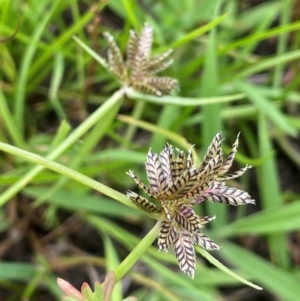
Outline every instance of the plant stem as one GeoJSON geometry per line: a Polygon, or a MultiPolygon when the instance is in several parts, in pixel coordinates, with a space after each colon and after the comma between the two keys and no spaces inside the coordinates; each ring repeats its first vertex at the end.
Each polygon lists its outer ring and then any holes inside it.
{"type": "Polygon", "coordinates": [[[231,270],[229,269],[220,262],[215,258],[208,252],[204,249],[200,247],[196,247],[196,250],[205,258],[212,264],[218,268],[241,282],[245,284],[258,290],[262,290],[262,288],[260,286],[256,285],[240,276],[235,273],[231,270]]]}
{"type": "MultiPolygon", "coordinates": [[[[41,165],[42,170],[45,167],[77,181],[106,195],[114,199],[119,201],[124,204],[137,210],[139,210],[128,198],[121,193],[90,178],[84,175],[61,164],[51,161],[33,153],[20,149],[5,143],[0,142],[0,150],[4,151],[11,154],[22,158],[28,161],[41,165]]],[[[139,209],[143,212],[145,211],[139,209]]],[[[147,215],[151,216],[150,214],[147,215]]]]}
{"type": "Polygon", "coordinates": [[[12,141],[19,147],[24,148],[26,149],[27,147],[26,143],[23,139],[22,135],[20,132],[8,107],[7,102],[2,91],[0,89],[0,115],[3,119],[4,127],[6,127],[12,141]]]}
{"type": "Polygon", "coordinates": [[[152,244],[158,235],[160,224],[158,221],[156,224],[140,242],[130,253],[119,266],[115,271],[115,273],[117,281],[118,281],[123,278],[123,277],[132,267],[142,255],[142,254],[146,252],[147,250],[152,244]]]}
{"type": "MultiPolygon", "coordinates": [[[[133,124],[129,124],[129,125],[124,136],[124,141],[122,147],[127,149],[136,131],[137,126],[133,124]]],[[[145,106],[145,102],[143,101],[140,101],[136,102],[134,109],[131,116],[134,119],[139,120],[143,112],[145,106]]]]}
{"type": "MultiPolygon", "coordinates": [[[[45,158],[49,160],[54,160],[64,152],[82,136],[104,116],[106,115],[108,111],[112,109],[122,98],[125,92],[124,87],[114,93],[107,101],[92,114],[79,126],[59,145],[49,154],[45,158]]],[[[9,199],[15,195],[23,188],[40,172],[44,169],[44,168],[40,162],[38,162],[39,166],[35,166],[31,169],[21,178],[13,185],[9,187],[6,191],[4,191],[0,197],[0,206],[4,205],[9,199]]],[[[38,161],[30,160],[26,156],[22,156],[29,161],[36,162],[38,161]]],[[[8,147],[6,152],[12,153],[8,147]]],[[[20,154],[14,153],[20,156],[20,154]]]]}

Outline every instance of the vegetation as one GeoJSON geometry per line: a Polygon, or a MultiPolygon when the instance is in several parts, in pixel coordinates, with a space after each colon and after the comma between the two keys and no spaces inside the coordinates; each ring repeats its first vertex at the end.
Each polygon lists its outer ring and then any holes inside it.
{"type": "MultiPolygon", "coordinates": [[[[300,228],[299,151],[297,136],[300,130],[298,85],[300,81],[298,61],[300,57],[298,1],[219,1],[156,1],[95,1],[79,0],[62,1],[58,0],[0,0],[0,233],[0,300],[60,300],[64,292],[66,300],[122,300],[132,294],[141,301],[172,300],[275,300],[298,301],[300,292],[297,266],[300,262],[298,232],[300,228]],[[238,203],[252,203],[255,198],[256,206],[224,207],[217,202],[235,201],[210,195],[211,202],[202,202],[193,207],[193,217],[206,216],[205,223],[217,217],[202,230],[214,250],[209,252],[197,246],[192,258],[192,270],[181,264],[175,249],[180,269],[171,247],[168,253],[158,252],[156,238],[162,226],[152,220],[161,214],[168,219],[170,207],[164,207],[160,193],[149,193],[158,203],[149,203],[126,172],[143,188],[142,182],[147,183],[145,164],[149,176],[149,165],[158,153],[179,149],[176,163],[186,152],[188,163],[192,153],[197,166],[208,164],[211,152],[222,158],[220,131],[226,139],[222,144],[225,157],[231,158],[237,147],[236,136],[240,133],[239,151],[236,155],[234,166],[238,176],[251,166],[238,183],[235,177],[226,179],[218,172],[204,179],[211,184],[213,175],[219,184],[224,180],[231,190],[245,193],[238,203]],[[152,37],[141,46],[142,36],[152,37]],[[139,61],[141,48],[147,55],[139,61]],[[140,181],[131,170],[140,176],[140,181]],[[194,279],[181,272],[180,268],[194,279]]],[[[159,248],[165,250],[167,241],[159,234],[159,248]]],[[[185,173],[200,172],[186,164],[185,173]]],[[[191,236],[200,230],[189,224],[191,236]]],[[[222,169],[224,160],[211,166],[222,169]]]]}

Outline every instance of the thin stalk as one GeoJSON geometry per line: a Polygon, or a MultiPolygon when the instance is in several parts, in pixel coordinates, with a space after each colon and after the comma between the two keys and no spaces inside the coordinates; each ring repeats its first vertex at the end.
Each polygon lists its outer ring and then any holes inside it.
{"type": "Polygon", "coordinates": [[[2,118],[9,134],[12,140],[15,145],[21,148],[27,149],[27,147],[26,143],[23,139],[22,136],[17,127],[14,119],[7,105],[7,103],[3,93],[0,88],[0,115],[2,118]]]}
{"type": "MultiPolygon", "coordinates": [[[[219,75],[219,70],[218,63],[219,65],[216,49],[217,32],[217,28],[215,27],[209,32],[209,42],[205,57],[203,69],[202,84],[202,97],[210,97],[218,95],[219,75]]],[[[221,108],[221,104],[208,104],[202,108],[203,119],[202,128],[203,149],[205,149],[210,143],[212,139],[216,134],[216,133],[221,131],[222,127],[221,108]]],[[[207,207],[209,215],[217,215],[217,219],[212,225],[212,227],[219,228],[226,224],[227,218],[227,208],[221,206],[216,208],[215,204],[209,203],[208,202],[207,207]]],[[[220,12],[221,6],[223,0],[219,0],[216,5],[215,11],[214,12],[213,19],[217,18],[220,12]]]]}
{"type": "Polygon", "coordinates": [[[299,169],[300,165],[300,155],[298,150],[293,146],[285,135],[279,132],[275,138],[277,142],[281,148],[288,156],[298,167],[299,169]]]}
{"type": "MultiPolygon", "coordinates": [[[[46,157],[46,161],[55,159],[58,157],[71,146],[93,126],[113,107],[121,100],[125,93],[125,89],[121,89],[116,92],[100,107],[92,114],[79,126],[75,130],[57,147],[50,153],[46,157]]],[[[26,174],[11,186],[5,191],[4,191],[0,197],[0,206],[4,205],[8,201],[30,182],[35,176],[41,172],[45,168],[41,165],[39,166],[35,166],[29,170],[26,174]]]]}
{"type": "MultiPolygon", "coordinates": [[[[81,147],[68,165],[70,169],[78,170],[81,166],[82,162],[89,154],[96,145],[101,139],[117,113],[118,112],[120,103],[111,108],[107,114],[101,118],[101,122],[98,122],[90,132],[86,136],[85,134],[84,142],[81,147]]],[[[62,187],[66,185],[71,179],[66,177],[62,176],[54,183],[56,184],[49,188],[47,192],[43,194],[37,199],[36,199],[34,204],[35,206],[39,205],[62,187]]]]}
{"type": "Polygon", "coordinates": [[[50,19],[55,11],[56,7],[59,5],[60,1],[58,0],[51,8],[51,9],[41,20],[39,24],[38,23],[32,37],[32,40],[24,52],[21,62],[18,81],[17,83],[14,104],[14,115],[17,127],[19,131],[23,137],[24,123],[24,109],[26,93],[27,84],[30,67],[32,63],[37,47],[36,44],[41,38],[43,32],[50,19]]]}
{"type": "Polygon", "coordinates": [[[87,186],[100,192],[107,196],[112,198],[124,204],[125,205],[140,211],[146,214],[151,217],[154,217],[154,215],[148,214],[144,211],[136,207],[126,196],[119,192],[84,175],[61,164],[51,161],[33,153],[20,149],[5,143],[0,142],[0,150],[22,158],[27,161],[35,163],[54,171],[59,173],[72,179],[87,186]]]}
{"type": "Polygon", "coordinates": [[[204,249],[199,247],[196,247],[197,251],[212,264],[229,275],[233,277],[243,283],[257,290],[261,290],[263,289],[259,286],[249,281],[238,275],[231,270],[229,269],[220,262],[215,258],[208,252],[204,249]]]}
{"type": "MultiPolygon", "coordinates": [[[[270,158],[258,167],[259,191],[261,198],[261,203],[264,209],[266,209],[282,205],[283,201],[280,187],[278,167],[274,158],[270,158]]],[[[270,255],[272,259],[272,262],[275,262],[282,267],[286,269],[291,267],[290,257],[288,252],[287,233],[279,233],[267,236],[268,245],[270,250],[270,255]]],[[[259,155],[263,156],[269,153],[274,149],[269,134],[266,117],[261,112],[258,117],[259,155]]]]}
{"type": "MultiPolygon", "coordinates": [[[[285,0],[287,1],[282,1],[283,5],[282,10],[280,21],[280,26],[283,26],[288,24],[290,20],[291,12],[292,5],[293,5],[291,0],[285,0]]],[[[276,65],[275,72],[274,70],[273,85],[274,89],[282,87],[281,86],[285,64],[283,63],[279,63],[281,64],[276,65]]],[[[284,32],[279,35],[277,47],[277,55],[280,55],[286,52],[287,45],[289,33],[288,32],[284,32]]]]}
{"type": "Polygon", "coordinates": [[[132,267],[137,261],[147,250],[152,244],[156,238],[159,232],[160,224],[158,221],[156,224],[140,242],[130,253],[119,266],[115,271],[115,273],[117,281],[118,281],[124,277],[124,276],[132,267]]]}
{"type": "MultiPolygon", "coordinates": [[[[129,125],[124,136],[124,141],[122,145],[123,148],[127,148],[131,141],[136,131],[137,126],[133,124],[129,124],[129,125]]],[[[143,101],[137,101],[135,105],[134,109],[131,116],[134,119],[139,120],[144,110],[145,104],[145,102],[143,101]]]]}

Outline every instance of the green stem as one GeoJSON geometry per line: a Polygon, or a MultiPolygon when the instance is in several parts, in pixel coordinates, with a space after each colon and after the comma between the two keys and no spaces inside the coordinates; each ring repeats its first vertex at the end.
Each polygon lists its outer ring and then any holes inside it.
{"type": "Polygon", "coordinates": [[[131,99],[142,100],[148,102],[157,104],[163,106],[163,105],[190,106],[202,106],[209,105],[213,104],[226,103],[237,100],[244,99],[245,95],[241,93],[232,95],[212,97],[208,96],[209,97],[200,97],[196,98],[167,95],[160,97],[148,94],[146,94],[136,91],[132,87],[128,87],[126,91],[126,96],[131,99]]]}
{"type": "Polygon", "coordinates": [[[6,126],[8,132],[13,142],[14,143],[19,147],[27,149],[27,147],[26,143],[23,139],[21,133],[20,133],[8,107],[7,102],[2,91],[0,89],[0,115],[3,119],[4,123],[4,126],[6,126]]]}
{"type": "Polygon", "coordinates": [[[196,250],[205,258],[212,264],[218,268],[241,282],[245,284],[258,290],[262,290],[262,288],[258,286],[238,275],[231,270],[229,269],[220,262],[204,249],[200,247],[196,247],[196,250]]]}
{"type": "Polygon", "coordinates": [[[275,138],[277,142],[282,149],[295,164],[299,167],[300,167],[300,156],[299,152],[292,144],[284,134],[280,132],[278,132],[276,137],[275,138]]]}
{"type": "MultiPolygon", "coordinates": [[[[122,146],[123,148],[127,148],[130,143],[131,140],[132,142],[132,138],[134,135],[136,130],[136,126],[132,124],[131,123],[128,127],[124,136],[124,141],[122,146]]],[[[135,105],[134,109],[131,116],[134,119],[139,120],[143,112],[145,106],[145,102],[143,101],[138,101],[135,105]]]]}
{"type": "Polygon", "coordinates": [[[123,278],[123,277],[132,267],[137,261],[147,250],[152,244],[156,238],[159,232],[160,224],[158,221],[156,224],[140,242],[130,253],[119,266],[115,271],[115,273],[117,281],[118,281],[123,278]]]}
{"type": "MultiPolygon", "coordinates": [[[[102,193],[126,205],[135,209],[139,210],[128,198],[121,193],[110,188],[78,172],[53,161],[51,161],[33,153],[20,149],[5,143],[0,142],[0,150],[22,158],[27,161],[42,165],[41,168],[45,167],[77,181],[102,193]]],[[[143,212],[145,211],[139,209],[143,212]]]]}
{"type": "MultiPolygon", "coordinates": [[[[204,61],[203,69],[202,84],[201,82],[202,89],[201,96],[208,97],[216,96],[220,92],[218,91],[219,85],[219,61],[216,49],[218,36],[217,35],[217,28],[215,27],[209,32],[209,42],[204,61]]],[[[215,135],[222,130],[223,123],[221,114],[222,108],[220,104],[210,104],[202,107],[201,111],[203,116],[202,129],[202,136],[204,149],[208,146],[215,135]]],[[[225,206],[216,208],[215,204],[208,202],[207,207],[209,215],[216,215],[218,217],[212,225],[213,228],[219,228],[227,224],[227,209],[225,206]]],[[[217,18],[220,12],[223,0],[217,0],[213,16],[213,19],[217,18]]]]}
{"type": "MultiPolygon", "coordinates": [[[[290,20],[292,5],[292,1],[288,0],[286,1],[282,1],[283,5],[282,10],[280,22],[280,25],[283,26],[288,24],[290,20]]],[[[273,85],[274,89],[279,88],[281,87],[282,79],[285,66],[285,65],[286,64],[283,63],[276,65],[275,72],[274,70],[273,85]]],[[[288,32],[285,32],[281,33],[278,39],[277,50],[277,55],[281,55],[285,53],[287,46],[289,33],[288,32]]]]}
{"type": "MultiPolygon", "coordinates": [[[[51,153],[46,156],[46,161],[55,159],[59,156],[71,146],[105,115],[110,110],[121,100],[125,92],[125,89],[121,89],[116,92],[100,107],[92,114],[79,126],[57,147],[51,153]]],[[[31,153],[28,153],[29,157],[23,154],[23,158],[29,161],[36,162],[42,166],[35,166],[31,169],[20,179],[13,185],[9,187],[6,191],[4,191],[0,197],[0,206],[4,205],[8,201],[30,182],[37,174],[43,170],[45,166],[51,169],[52,168],[41,163],[41,160],[34,161],[33,158],[29,159],[31,153]]],[[[16,155],[21,156],[21,150],[14,149],[14,152],[11,152],[12,148],[9,146],[2,143],[2,147],[6,146],[5,147],[7,152],[11,153],[15,153],[16,155]]],[[[33,154],[35,156],[45,160],[45,159],[40,157],[33,154]]]]}
{"type": "MultiPolygon", "coordinates": [[[[89,133],[85,135],[84,142],[81,147],[78,151],[75,156],[72,157],[72,161],[68,165],[68,167],[74,170],[78,170],[82,162],[101,139],[105,133],[107,129],[111,124],[115,117],[119,109],[119,103],[113,107],[108,111],[106,115],[101,118],[101,122],[98,122],[89,133]]],[[[47,192],[43,194],[35,201],[35,205],[39,205],[45,200],[62,187],[67,184],[70,179],[63,176],[61,176],[51,188],[49,188],[47,192]]]]}

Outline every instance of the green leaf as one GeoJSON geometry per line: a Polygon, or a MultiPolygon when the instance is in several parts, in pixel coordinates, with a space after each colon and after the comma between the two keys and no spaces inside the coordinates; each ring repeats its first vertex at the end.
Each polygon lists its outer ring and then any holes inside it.
{"type": "Polygon", "coordinates": [[[17,262],[4,262],[0,263],[0,279],[10,280],[25,281],[32,278],[36,273],[36,267],[34,264],[17,262]]]}
{"type": "MultiPolygon", "coordinates": [[[[121,217],[128,216],[133,216],[138,213],[136,211],[110,199],[106,198],[102,196],[97,196],[89,194],[90,193],[79,192],[67,189],[60,189],[47,197],[46,202],[53,205],[76,212],[91,212],[103,214],[109,216],[121,217]]],[[[48,191],[49,187],[41,187],[31,186],[24,189],[24,194],[33,198],[37,198],[43,195],[48,191]]]]}
{"type": "Polygon", "coordinates": [[[227,14],[225,14],[223,15],[218,17],[214,20],[205,25],[190,32],[185,35],[172,43],[171,46],[172,48],[176,48],[181,46],[193,40],[207,32],[211,30],[215,27],[220,23],[222,22],[225,17],[226,19],[227,14]]]}
{"type": "MultiPolygon", "coordinates": [[[[114,246],[109,236],[105,233],[103,233],[104,250],[105,254],[106,266],[106,270],[107,272],[112,271],[116,269],[120,263],[118,256],[117,250],[114,246]]],[[[120,284],[120,282],[113,286],[113,290],[111,293],[110,301],[118,301],[123,299],[121,282],[120,284]]]]}
{"type": "Polygon", "coordinates": [[[221,270],[245,284],[258,290],[262,290],[262,288],[258,286],[238,275],[231,270],[225,266],[219,261],[211,255],[204,249],[200,247],[196,247],[196,250],[211,263],[221,270]]]}
{"type": "Polygon", "coordinates": [[[82,284],[81,291],[82,295],[84,296],[84,300],[89,301],[94,301],[94,294],[92,290],[89,285],[85,282],[82,284]]]}
{"type": "MultiPolygon", "coordinates": [[[[109,110],[120,102],[124,94],[124,90],[121,89],[117,91],[100,107],[92,114],[79,126],[60,144],[45,158],[39,157],[44,163],[49,163],[49,160],[52,160],[56,158],[69,148],[75,142],[83,135],[103,117],[109,110]]],[[[37,175],[45,168],[42,166],[35,166],[26,173],[16,182],[0,195],[0,207],[8,201],[19,191],[37,175]]],[[[31,153],[26,156],[20,148],[18,152],[20,156],[22,152],[28,160],[32,155],[37,159],[36,155],[31,153]]],[[[50,165],[48,164],[48,168],[51,166],[51,162],[50,165]]]]}
{"type": "Polygon", "coordinates": [[[242,99],[245,97],[244,94],[239,94],[223,96],[211,97],[192,98],[184,97],[180,97],[167,95],[162,97],[158,97],[141,93],[136,91],[129,87],[126,91],[126,95],[130,98],[139,100],[143,100],[148,102],[155,103],[161,105],[166,105],[189,106],[202,106],[210,104],[226,103],[229,102],[242,99]]]}
{"type": "Polygon", "coordinates": [[[274,206],[273,208],[267,209],[247,217],[238,220],[223,228],[220,234],[221,237],[225,237],[240,234],[274,234],[296,230],[300,229],[300,200],[292,203],[281,206],[274,206]]]}
{"type": "Polygon", "coordinates": [[[242,269],[250,275],[264,287],[276,296],[286,301],[299,301],[300,291],[299,280],[290,273],[270,263],[247,250],[243,248],[233,244],[227,243],[223,243],[222,254],[228,262],[242,269]]]}
{"type": "Polygon", "coordinates": [[[236,87],[244,93],[254,105],[258,108],[260,112],[265,114],[273,123],[277,127],[285,133],[290,135],[295,136],[297,132],[293,126],[289,123],[283,113],[268,99],[262,94],[258,88],[254,86],[249,83],[243,82],[236,82],[236,87]]]}
{"type": "MultiPolygon", "coordinates": [[[[264,208],[270,208],[276,205],[280,205],[283,201],[280,191],[280,183],[278,178],[279,172],[278,174],[277,162],[275,162],[274,158],[270,158],[269,160],[265,161],[262,165],[258,167],[258,171],[259,187],[262,203],[264,208]]],[[[290,258],[288,250],[287,242],[287,238],[285,234],[281,233],[279,234],[269,235],[267,239],[268,239],[268,243],[272,260],[278,263],[283,267],[288,268],[290,265],[290,258]]],[[[266,117],[261,113],[259,117],[258,123],[259,147],[260,156],[264,156],[272,150],[272,142],[269,135],[267,125],[266,117]]]]}

